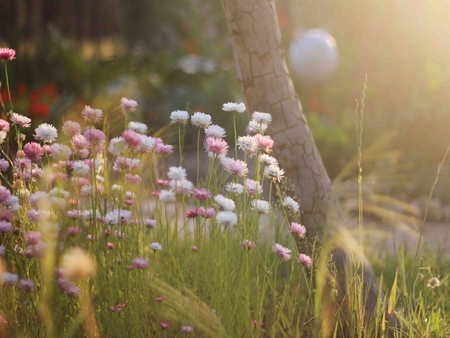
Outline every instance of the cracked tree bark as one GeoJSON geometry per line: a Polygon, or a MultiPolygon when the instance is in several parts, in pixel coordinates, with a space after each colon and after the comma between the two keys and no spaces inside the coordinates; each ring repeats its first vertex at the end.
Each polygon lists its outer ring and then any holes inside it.
{"type": "MultiPolygon", "coordinates": [[[[272,113],[273,121],[269,128],[269,133],[275,142],[274,154],[293,187],[295,195],[299,198],[303,214],[302,223],[307,229],[308,237],[323,239],[325,224],[335,220],[339,214],[335,207],[335,201],[331,203],[331,183],[313,139],[289,74],[281,44],[281,36],[273,0],[221,0],[227,21],[233,47],[238,79],[249,112],[259,111],[272,113]]],[[[374,313],[380,291],[377,280],[369,264],[365,261],[364,268],[363,292],[366,296],[365,303],[365,317],[368,321],[374,313]]],[[[344,246],[335,249],[332,253],[337,272],[336,276],[337,288],[340,292],[338,301],[344,299],[346,292],[346,286],[344,270],[350,261],[350,255],[344,246]]]]}

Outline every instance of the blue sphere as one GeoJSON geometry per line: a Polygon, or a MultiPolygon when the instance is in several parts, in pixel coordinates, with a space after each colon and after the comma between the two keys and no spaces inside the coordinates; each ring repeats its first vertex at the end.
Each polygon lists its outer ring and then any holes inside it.
{"type": "Polygon", "coordinates": [[[313,86],[322,84],[329,80],[336,71],[338,63],[338,54],[335,39],[327,32],[321,29],[301,30],[292,42],[289,51],[289,62],[291,73],[295,79],[299,81],[304,85],[309,86],[313,86]]]}

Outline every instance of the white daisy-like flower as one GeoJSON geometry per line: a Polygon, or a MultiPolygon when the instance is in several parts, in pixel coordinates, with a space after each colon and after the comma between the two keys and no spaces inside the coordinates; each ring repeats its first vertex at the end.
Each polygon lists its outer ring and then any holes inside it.
{"type": "Polygon", "coordinates": [[[41,123],[35,130],[35,135],[34,135],[36,140],[41,140],[45,143],[51,143],[57,139],[58,135],[57,129],[53,126],[53,125],[45,123],[41,123]]]}
{"type": "Polygon", "coordinates": [[[199,112],[195,112],[191,117],[191,123],[195,126],[199,128],[207,128],[211,123],[211,116],[207,114],[199,112]]]}
{"type": "Polygon", "coordinates": [[[234,226],[238,223],[238,219],[237,215],[234,212],[230,211],[220,211],[216,216],[216,220],[221,224],[225,226],[234,226]]]}
{"type": "Polygon", "coordinates": [[[160,201],[167,203],[172,202],[173,202],[176,200],[175,196],[176,196],[174,191],[172,190],[161,190],[160,193],[159,197],[160,201]]]}
{"type": "Polygon", "coordinates": [[[267,165],[278,165],[278,163],[277,159],[265,153],[264,153],[260,155],[259,154],[259,159],[262,164],[267,165]]]}
{"type": "Polygon", "coordinates": [[[147,132],[148,128],[146,124],[139,122],[135,122],[131,121],[128,126],[128,130],[129,129],[141,134],[145,134],[147,132]]]}
{"type": "Polygon", "coordinates": [[[31,123],[31,119],[23,115],[19,114],[13,112],[10,117],[10,119],[13,125],[17,125],[24,128],[30,127],[31,123]]]}
{"type": "Polygon", "coordinates": [[[89,166],[83,161],[82,161],[78,160],[80,161],[75,161],[72,166],[72,168],[73,172],[77,175],[84,176],[89,174],[90,170],[89,166]]]}
{"type": "Polygon", "coordinates": [[[245,135],[247,136],[242,136],[238,137],[237,142],[238,148],[246,153],[251,154],[253,154],[257,152],[257,145],[254,136],[245,135]]]}
{"type": "Polygon", "coordinates": [[[85,210],[81,212],[81,214],[84,220],[89,221],[91,221],[95,219],[100,219],[102,218],[101,214],[99,210],[96,210],[96,211],[95,215],[92,209],[88,209],[90,210],[85,210]]]}
{"type": "Polygon", "coordinates": [[[238,113],[244,113],[246,109],[246,107],[245,103],[228,102],[223,104],[222,109],[224,111],[234,111],[238,113]]]}
{"type": "Polygon", "coordinates": [[[181,110],[176,110],[171,113],[170,118],[174,123],[186,124],[188,122],[189,118],[189,114],[187,111],[181,110]]]}
{"type": "Polygon", "coordinates": [[[263,174],[265,177],[279,181],[280,181],[283,179],[284,173],[285,173],[283,169],[281,169],[276,165],[269,165],[271,166],[266,166],[264,169],[263,174]]]}
{"type": "Polygon", "coordinates": [[[119,156],[128,150],[128,146],[123,137],[116,137],[112,139],[111,139],[108,147],[108,151],[112,154],[116,156],[119,156]]]}
{"type": "Polygon", "coordinates": [[[268,125],[272,122],[272,117],[270,113],[258,112],[255,111],[252,115],[252,120],[253,120],[259,123],[264,123],[268,125]]]}
{"type": "Polygon", "coordinates": [[[111,186],[111,190],[114,192],[119,192],[123,191],[123,187],[121,185],[115,184],[111,186]]]}
{"type": "Polygon", "coordinates": [[[150,152],[151,150],[155,148],[155,139],[156,138],[145,135],[141,135],[141,143],[139,149],[141,152],[146,153],[150,152]]]}
{"type": "Polygon", "coordinates": [[[214,197],[215,202],[219,205],[220,208],[226,211],[233,211],[235,208],[235,202],[231,199],[227,198],[220,194],[214,197]]]}
{"type": "Polygon", "coordinates": [[[268,201],[257,199],[251,201],[251,208],[261,214],[266,214],[268,213],[270,209],[270,205],[268,201]]]}
{"type": "Polygon", "coordinates": [[[80,188],[80,192],[83,196],[90,197],[92,194],[92,185],[88,184],[90,185],[85,185],[80,188]]]}
{"type": "Polygon", "coordinates": [[[55,143],[50,147],[51,156],[57,160],[64,161],[68,160],[72,154],[72,153],[71,149],[67,146],[62,144],[56,143],[55,143]]]}
{"type": "Polygon", "coordinates": [[[181,167],[170,167],[168,173],[168,178],[172,180],[181,180],[186,178],[187,174],[185,169],[181,167]]]}
{"type": "Polygon", "coordinates": [[[300,207],[299,203],[295,201],[295,200],[288,196],[286,196],[283,201],[282,204],[282,205],[291,210],[294,212],[298,212],[300,207]]]}
{"type": "Polygon", "coordinates": [[[182,180],[170,180],[169,185],[175,192],[176,193],[182,195],[187,195],[185,196],[191,195],[194,189],[194,187],[193,183],[188,180],[184,179],[180,179],[182,180]]]}
{"type": "Polygon", "coordinates": [[[232,182],[228,182],[225,187],[226,191],[232,193],[236,195],[239,195],[243,193],[244,192],[244,188],[242,184],[232,182]]]}
{"type": "Polygon", "coordinates": [[[225,129],[217,125],[214,124],[209,126],[205,129],[205,133],[206,137],[220,138],[221,139],[225,137],[226,136],[226,132],[225,129]]]}
{"type": "Polygon", "coordinates": [[[269,126],[265,123],[261,123],[257,122],[254,120],[250,120],[248,127],[249,131],[253,133],[259,133],[263,134],[267,131],[268,127],[269,126]]]}
{"type": "Polygon", "coordinates": [[[150,249],[156,252],[157,251],[162,251],[163,248],[161,244],[157,242],[154,242],[150,244],[150,249]]]}

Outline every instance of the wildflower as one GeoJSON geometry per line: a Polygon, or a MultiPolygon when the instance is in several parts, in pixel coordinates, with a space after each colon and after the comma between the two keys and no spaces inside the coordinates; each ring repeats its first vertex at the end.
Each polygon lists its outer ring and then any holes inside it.
{"type": "Polygon", "coordinates": [[[225,129],[217,125],[210,125],[205,129],[205,133],[206,137],[220,138],[221,139],[225,137],[226,136],[226,132],[225,129]]]}
{"type": "Polygon", "coordinates": [[[82,176],[88,175],[90,171],[90,167],[83,161],[75,161],[72,166],[72,171],[73,169],[74,174],[82,176]]]}
{"type": "Polygon", "coordinates": [[[165,187],[169,186],[170,183],[169,180],[157,179],[156,180],[156,184],[161,186],[165,187]]]}
{"type": "Polygon", "coordinates": [[[239,149],[248,154],[251,155],[255,154],[257,151],[257,146],[255,142],[255,137],[253,136],[239,136],[237,140],[237,144],[239,149]]]}
{"type": "Polygon", "coordinates": [[[251,201],[251,208],[261,214],[266,214],[268,213],[270,209],[270,205],[268,201],[256,199],[251,201]]]}
{"type": "Polygon", "coordinates": [[[0,185],[0,203],[3,203],[7,201],[11,195],[11,193],[8,188],[4,187],[5,186],[0,185]]]}
{"type": "Polygon", "coordinates": [[[185,179],[187,174],[185,169],[181,167],[170,167],[168,173],[168,178],[172,180],[181,180],[185,179]]]}
{"type": "Polygon", "coordinates": [[[140,161],[139,159],[135,159],[120,157],[120,156],[115,159],[113,166],[113,170],[118,172],[122,172],[122,170],[128,171],[134,169],[139,169],[140,165],[140,161]]]}
{"type": "Polygon", "coordinates": [[[138,175],[126,174],[125,176],[125,180],[130,183],[133,184],[137,184],[141,182],[141,177],[138,175]]]}
{"type": "Polygon", "coordinates": [[[32,231],[28,233],[27,238],[27,243],[31,245],[35,245],[39,243],[41,240],[41,233],[39,232],[32,231]]]}
{"type": "Polygon", "coordinates": [[[226,211],[233,211],[235,208],[235,202],[231,199],[227,198],[220,194],[214,197],[215,202],[219,205],[220,208],[226,211]]]}
{"type": "Polygon", "coordinates": [[[128,150],[128,146],[123,137],[116,137],[112,139],[111,139],[109,143],[108,150],[111,154],[118,156],[119,156],[128,150]]]}
{"type": "Polygon", "coordinates": [[[161,190],[159,197],[160,201],[167,203],[176,201],[175,200],[175,193],[172,189],[170,190],[161,190]]]}
{"type": "Polygon", "coordinates": [[[21,279],[19,282],[19,287],[22,291],[26,292],[30,292],[33,288],[35,285],[35,284],[32,280],[28,279],[21,279]]]}
{"type": "Polygon", "coordinates": [[[132,260],[132,267],[136,269],[146,269],[148,266],[148,262],[145,258],[139,257],[137,257],[132,260]]]}
{"type": "Polygon", "coordinates": [[[182,333],[189,334],[187,333],[192,333],[193,331],[193,327],[191,326],[182,326],[180,332],[182,333]]]}
{"type": "Polygon", "coordinates": [[[295,234],[300,237],[304,237],[306,233],[306,229],[303,225],[293,222],[291,222],[289,229],[289,231],[293,234],[295,234]]]}
{"type": "MultiPolygon", "coordinates": [[[[114,244],[110,242],[107,242],[107,247],[110,251],[111,250],[114,248],[114,244]]],[[[107,232],[105,232],[109,234],[108,235],[110,234],[107,232]]]]}
{"type": "Polygon", "coordinates": [[[69,159],[72,153],[71,149],[67,146],[62,144],[56,143],[54,143],[51,147],[51,155],[54,159],[64,161],[69,159]]]}
{"type": "Polygon", "coordinates": [[[188,180],[184,179],[180,180],[171,180],[169,183],[170,187],[178,194],[185,195],[191,195],[194,188],[194,187],[193,183],[188,180]]]}
{"type": "Polygon", "coordinates": [[[92,121],[90,122],[96,123],[100,121],[102,119],[103,115],[103,111],[99,109],[95,109],[90,107],[91,106],[85,106],[81,113],[85,120],[92,121]]]}
{"type": "Polygon", "coordinates": [[[256,135],[255,136],[255,142],[258,148],[263,151],[267,153],[271,152],[271,150],[274,144],[274,142],[271,138],[270,136],[258,134],[256,135]]]}
{"type": "Polygon", "coordinates": [[[204,207],[199,207],[197,210],[197,214],[202,217],[209,218],[211,218],[215,216],[215,210],[213,208],[209,208],[205,209],[204,207]]]}
{"type": "Polygon", "coordinates": [[[12,113],[10,118],[13,125],[17,125],[21,127],[26,128],[30,126],[31,120],[31,119],[27,117],[16,113],[12,113]]]}
{"type": "Polygon", "coordinates": [[[9,166],[9,162],[7,160],[0,158],[0,171],[4,172],[4,171],[8,170],[9,166]]]}
{"type": "Polygon", "coordinates": [[[18,280],[18,278],[17,274],[15,274],[8,272],[4,272],[1,277],[1,281],[6,284],[15,284],[18,280]]]}
{"type": "Polygon", "coordinates": [[[286,196],[283,201],[282,204],[282,205],[288,209],[293,211],[294,212],[298,212],[300,207],[299,203],[295,201],[295,200],[288,196],[286,196]]]}
{"type": "Polygon", "coordinates": [[[239,184],[240,183],[228,182],[226,185],[225,190],[228,192],[232,193],[236,195],[239,195],[243,193],[244,189],[243,185],[239,184]]]}
{"type": "Polygon", "coordinates": [[[198,215],[197,208],[192,208],[194,209],[190,209],[186,211],[186,218],[196,218],[198,215]]]}
{"type": "Polygon", "coordinates": [[[170,118],[174,124],[175,123],[186,124],[189,119],[189,113],[186,111],[180,110],[176,110],[171,113],[170,118]]]}
{"type": "Polygon", "coordinates": [[[212,196],[211,192],[204,188],[200,188],[202,189],[194,189],[193,194],[194,198],[198,199],[199,200],[206,200],[212,197],[212,196]]]}
{"type": "Polygon", "coordinates": [[[224,167],[225,170],[232,175],[239,177],[241,177],[245,176],[248,172],[248,170],[247,163],[241,160],[236,159],[229,159],[231,160],[227,161],[224,167]]]}
{"type": "Polygon", "coordinates": [[[26,157],[32,161],[34,161],[38,160],[42,157],[44,153],[42,148],[41,145],[35,142],[29,142],[24,145],[23,151],[26,157]]]}
{"type": "Polygon", "coordinates": [[[204,129],[208,127],[211,123],[211,116],[207,114],[199,112],[195,112],[191,117],[191,123],[195,126],[199,128],[203,128],[204,129]]]}
{"type": "Polygon", "coordinates": [[[68,120],[64,122],[62,126],[62,131],[66,134],[70,136],[73,136],[81,133],[81,127],[79,123],[69,120],[68,120]]]}
{"type": "Polygon", "coordinates": [[[87,129],[84,134],[84,136],[88,141],[91,145],[96,146],[100,145],[104,142],[105,138],[105,134],[100,130],[90,128],[92,129],[87,129]]]}
{"type": "Polygon", "coordinates": [[[417,276],[417,280],[420,282],[422,282],[424,278],[424,275],[421,273],[420,272],[417,276]]]}
{"type": "Polygon", "coordinates": [[[204,142],[205,150],[209,153],[211,153],[215,155],[221,155],[225,156],[227,153],[229,147],[226,141],[223,140],[218,138],[207,137],[204,142]]]}
{"type": "Polygon", "coordinates": [[[134,112],[136,109],[138,105],[139,104],[135,101],[134,100],[123,97],[122,99],[121,97],[120,103],[122,111],[124,114],[127,113],[134,112]]]}
{"type": "Polygon", "coordinates": [[[165,297],[164,296],[160,296],[156,298],[156,301],[159,302],[163,302],[164,299],[165,301],[165,297]]]}
{"type": "Polygon", "coordinates": [[[191,246],[190,249],[195,252],[199,249],[195,246],[191,246]]]}
{"type": "Polygon", "coordinates": [[[72,237],[74,237],[78,235],[80,231],[80,229],[77,225],[76,227],[68,227],[67,232],[67,236],[72,237]]]}
{"type": "Polygon", "coordinates": [[[282,246],[281,244],[275,243],[272,248],[272,250],[274,253],[285,261],[288,261],[291,257],[291,250],[282,246]]]}
{"type": "Polygon", "coordinates": [[[281,169],[276,165],[271,165],[264,168],[263,175],[268,178],[278,181],[281,181],[283,178],[284,173],[285,173],[283,169],[281,169]]]}
{"type": "Polygon", "coordinates": [[[156,138],[145,135],[141,135],[141,139],[140,152],[144,153],[148,153],[149,152],[153,149],[155,148],[155,139],[156,138]]]}
{"type": "Polygon", "coordinates": [[[151,229],[155,228],[157,224],[156,220],[146,218],[144,221],[144,225],[148,228],[151,229]]]}
{"type": "Polygon", "coordinates": [[[250,134],[254,134],[258,133],[263,134],[267,131],[268,127],[268,125],[264,123],[260,123],[253,120],[251,120],[248,125],[247,128],[247,133],[250,134]]]}
{"type": "Polygon", "coordinates": [[[16,52],[14,49],[6,48],[0,48],[0,59],[7,61],[11,61],[15,59],[15,56],[16,52]]]}
{"type": "Polygon", "coordinates": [[[236,214],[231,211],[222,211],[217,214],[216,219],[219,223],[225,226],[234,226],[238,223],[238,219],[236,214]]]}
{"type": "Polygon", "coordinates": [[[307,255],[303,254],[299,254],[299,260],[298,258],[299,263],[300,263],[305,266],[305,267],[310,268],[312,264],[312,259],[307,255]]]}
{"type": "Polygon", "coordinates": [[[164,321],[160,321],[159,324],[160,325],[162,329],[166,329],[170,326],[168,322],[164,321]]]}
{"type": "Polygon", "coordinates": [[[278,165],[278,163],[277,159],[267,154],[263,153],[264,154],[259,155],[259,159],[262,164],[269,165],[278,165]]]}
{"type": "Polygon", "coordinates": [[[136,132],[140,134],[144,134],[147,132],[148,128],[146,124],[139,122],[135,122],[131,121],[128,125],[128,129],[136,132]]]}
{"type": "Polygon", "coordinates": [[[436,288],[436,287],[440,286],[440,282],[438,278],[434,277],[429,280],[428,281],[427,286],[431,288],[432,289],[436,288]]]}
{"type": "Polygon", "coordinates": [[[154,242],[150,244],[150,249],[156,252],[157,251],[161,251],[163,249],[161,244],[156,242],[154,242]]]}
{"type": "Polygon", "coordinates": [[[171,145],[166,145],[162,143],[159,143],[155,145],[155,151],[160,154],[167,155],[169,155],[173,153],[173,146],[171,145]]]}
{"type": "Polygon", "coordinates": [[[269,124],[272,122],[272,118],[271,114],[268,113],[258,112],[255,111],[252,115],[252,120],[256,121],[254,122],[269,124]]]}
{"type": "Polygon", "coordinates": [[[4,132],[6,133],[10,131],[10,125],[6,120],[0,119],[0,131],[4,132]]]}
{"type": "Polygon", "coordinates": [[[0,223],[0,233],[4,233],[11,232],[12,230],[12,224],[10,222],[1,220],[0,223]]]}
{"type": "Polygon", "coordinates": [[[34,135],[36,140],[41,140],[45,143],[52,143],[58,137],[58,133],[56,128],[53,125],[45,123],[41,123],[35,130],[35,135],[34,135]]]}
{"type": "Polygon", "coordinates": [[[141,135],[136,132],[132,130],[125,130],[122,135],[123,138],[127,145],[136,150],[138,149],[141,144],[141,135]]]}
{"type": "Polygon", "coordinates": [[[244,249],[250,250],[256,248],[256,244],[252,241],[246,239],[242,241],[241,246],[244,249]]]}
{"type": "Polygon", "coordinates": [[[258,195],[258,194],[262,193],[262,188],[261,184],[257,181],[250,179],[247,178],[244,183],[245,189],[247,193],[248,194],[252,196],[258,195]]]}
{"type": "Polygon", "coordinates": [[[224,111],[234,111],[238,113],[242,113],[245,112],[246,108],[246,107],[245,103],[241,103],[229,102],[223,104],[222,109],[224,111]]]}

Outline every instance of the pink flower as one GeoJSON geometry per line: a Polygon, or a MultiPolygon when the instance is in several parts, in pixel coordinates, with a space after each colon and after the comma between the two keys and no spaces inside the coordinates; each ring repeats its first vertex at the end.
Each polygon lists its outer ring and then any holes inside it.
{"type": "Polygon", "coordinates": [[[11,232],[12,228],[12,224],[10,222],[6,221],[0,221],[0,233],[4,233],[11,232]]]}
{"type": "Polygon", "coordinates": [[[205,209],[204,207],[199,207],[197,210],[198,215],[202,217],[209,218],[213,218],[215,215],[215,210],[213,208],[209,208],[205,209]]]}
{"type": "Polygon", "coordinates": [[[84,136],[88,141],[91,145],[97,146],[102,144],[103,143],[105,139],[105,135],[101,130],[95,129],[89,129],[85,131],[84,136]]]}
{"type": "Polygon", "coordinates": [[[269,153],[271,150],[273,146],[274,142],[270,137],[265,135],[264,135],[259,134],[255,135],[255,141],[259,149],[260,149],[265,152],[269,153]]]}
{"type": "Polygon", "coordinates": [[[88,147],[89,146],[89,142],[84,136],[80,134],[77,134],[72,137],[71,144],[74,150],[75,149],[83,149],[88,147]]]}
{"type": "Polygon", "coordinates": [[[300,237],[304,237],[306,233],[306,229],[303,225],[293,222],[291,222],[289,229],[290,232],[299,236],[300,237]]]}
{"type": "Polygon", "coordinates": [[[210,137],[207,137],[205,140],[204,145],[207,152],[217,155],[221,155],[225,156],[227,153],[229,147],[227,143],[227,142],[222,139],[210,137]]]}
{"type": "Polygon", "coordinates": [[[277,243],[273,245],[272,250],[274,253],[285,261],[288,261],[291,257],[291,250],[282,246],[282,245],[281,245],[277,243]]]}
{"type": "Polygon", "coordinates": [[[151,229],[155,228],[157,224],[156,220],[150,219],[146,218],[148,219],[145,219],[144,223],[147,228],[151,229]]]}
{"type": "Polygon", "coordinates": [[[207,189],[203,188],[200,188],[202,189],[194,189],[193,194],[194,198],[201,200],[206,200],[212,197],[211,191],[210,193],[207,189]]]}
{"type": "Polygon", "coordinates": [[[6,48],[0,48],[0,59],[7,61],[11,61],[15,59],[15,56],[16,52],[14,49],[6,48]]]}
{"type": "Polygon", "coordinates": [[[31,119],[27,117],[16,113],[12,113],[10,118],[13,125],[17,125],[25,128],[30,126],[31,120],[31,119]]]}
{"type": "Polygon", "coordinates": [[[195,246],[191,246],[190,249],[195,252],[199,249],[195,246]]]}
{"type": "Polygon", "coordinates": [[[246,175],[248,171],[247,163],[243,161],[236,159],[230,159],[225,162],[223,166],[226,171],[233,175],[238,177],[242,177],[246,175]]]}
{"type": "Polygon", "coordinates": [[[164,296],[160,296],[156,298],[156,301],[159,302],[164,302],[162,301],[166,298],[164,296]]]}
{"type": "Polygon", "coordinates": [[[159,324],[160,325],[162,329],[166,329],[170,326],[168,322],[164,321],[160,321],[159,324]]]}
{"type": "Polygon", "coordinates": [[[33,161],[38,160],[43,156],[44,152],[40,144],[35,142],[30,142],[24,145],[23,151],[27,158],[33,161]]]}
{"type": "Polygon", "coordinates": [[[132,267],[136,269],[144,269],[148,267],[148,262],[145,258],[139,257],[137,257],[132,260],[132,267]]]}
{"type": "Polygon", "coordinates": [[[9,163],[8,161],[4,159],[0,159],[0,171],[6,171],[9,167],[9,163]]]}
{"type": "Polygon", "coordinates": [[[70,136],[73,136],[81,133],[81,128],[79,124],[79,123],[69,120],[68,120],[64,122],[62,126],[62,131],[66,134],[70,136]]]}
{"type": "Polygon", "coordinates": [[[77,225],[76,227],[69,227],[67,230],[67,236],[72,237],[74,237],[78,235],[80,231],[80,229],[77,225]]]}
{"type": "Polygon", "coordinates": [[[139,104],[135,101],[134,100],[123,97],[120,101],[120,103],[123,113],[134,112],[136,109],[138,105],[139,104]]]}
{"type": "Polygon", "coordinates": [[[132,130],[125,130],[122,135],[125,141],[128,145],[136,150],[138,149],[141,143],[141,135],[136,132],[132,130]]]}
{"type": "Polygon", "coordinates": [[[141,177],[138,175],[126,174],[125,176],[125,180],[130,183],[133,184],[137,184],[141,182],[141,177]]]}
{"type": "Polygon", "coordinates": [[[312,259],[307,255],[303,254],[299,254],[299,260],[298,258],[299,263],[300,263],[305,266],[305,267],[310,268],[312,264],[312,259]]]}
{"type": "Polygon", "coordinates": [[[256,244],[252,241],[246,239],[242,241],[241,246],[244,249],[250,250],[256,248],[256,244]]]}
{"type": "Polygon", "coordinates": [[[114,244],[110,242],[107,243],[107,248],[111,250],[114,248],[114,244]]]}
{"type": "Polygon", "coordinates": [[[33,246],[32,249],[33,256],[39,258],[43,258],[46,254],[47,250],[47,246],[45,242],[41,241],[40,242],[33,246]]]}
{"type": "Polygon", "coordinates": [[[82,112],[82,116],[87,120],[95,123],[100,121],[102,119],[103,115],[103,114],[102,110],[98,109],[94,109],[89,106],[85,106],[85,107],[82,112]]]}
{"type": "Polygon", "coordinates": [[[169,186],[170,183],[169,180],[157,179],[156,180],[156,184],[161,186],[165,187],[169,186]]]}
{"type": "Polygon", "coordinates": [[[245,189],[248,194],[252,196],[260,194],[262,192],[262,188],[261,184],[257,181],[250,179],[246,179],[244,185],[245,185],[245,189]]]}
{"type": "Polygon", "coordinates": [[[197,209],[195,208],[193,209],[187,210],[186,213],[186,218],[196,218],[198,215],[197,209]]]}
{"type": "Polygon", "coordinates": [[[155,145],[155,149],[157,153],[165,155],[169,155],[173,153],[173,146],[171,145],[166,145],[162,143],[158,143],[156,144],[155,145]]]}
{"type": "Polygon", "coordinates": [[[7,132],[9,132],[10,128],[10,124],[6,121],[2,119],[0,119],[0,131],[7,132]]]}
{"type": "Polygon", "coordinates": [[[41,233],[39,232],[32,231],[28,233],[27,238],[27,243],[31,245],[35,245],[39,243],[41,240],[41,233]]]}
{"type": "Polygon", "coordinates": [[[182,326],[180,332],[182,333],[189,334],[187,333],[192,333],[193,331],[193,327],[191,326],[182,326]]]}

